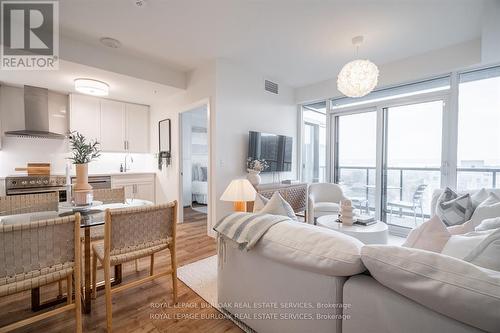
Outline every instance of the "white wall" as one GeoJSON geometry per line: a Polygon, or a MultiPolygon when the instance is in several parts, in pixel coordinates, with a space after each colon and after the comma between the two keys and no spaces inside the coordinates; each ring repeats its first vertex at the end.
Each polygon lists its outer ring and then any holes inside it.
{"type": "MultiPolygon", "coordinates": [[[[150,108],[151,112],[151,140],[152,152],[158,153],[158,121],[169,118],[171,119],[172,141],[172,165],[169,167],[164,167],[162,171],[157,170],[156,198],[158,203],[175,200],[179,200],[179,126],[179,113],[190,110],[204,103],[209,103],[209,121],[215,129],[215,117],[210,116],[215,110],[215,65],[215,61],[211,61],[199,67],[188,75],[186,91],[182,92],[158,102],[152,103],[150,108]]],[[[209,208],[209,221],[215,220],[214,211],[209,208]]],[[[215,207],[215,198],[211,196],[211,207],[215,207]]],[[[215,147],[210,147],[210,154],[215,154],[215,147]]],[[[210,166],[211,179],[214,167],[210,166]]],[[[210,230],[210,225],[206,227],[210,230]]]]}
{"type": "Polygon", "coordinates": [[[483,11],[482,44],[482,63],[496,63],[500,62],[500,0],[485,0],[483,11]]]}
{"type": "MultiPolygon", "coordinates": [[[[51,163],[51,174],[64,174],[68,153],[68,142],[63,140],[32,138],[4,137],[2,147],[0,151],[0,178],[7,176],[16,174],[15,167],[25,167],[28,162],[47,162],[51,163]]],[[[94,161],[89,164],[89,174],[112,173],[119,172],[120,164],[124,162],[125,153],[102,153],[98,160],[94,161]]],[[[142,172],[154,172],[153,166],[155,162],[152,154],[130,154],[134,160],[131,166],[131,171],[142,172]]]]}
{"type": "MultiPolygon", "coordinates": [[[[247,157],[248,141],[248,132],[252,130],[279,134],[293,137],[293,157],[292,172],[283,174],[281,179],[296,179],[297,169],[297,111],[293,89],[279,82],[279,94],[275,95],[264,90],[264,82],[265,76],[254,72],[241,65],[232,63],[226,60],[218,60],[216,68],[216,90],[217,94],[216,113],[216,184],[215,195],[218,199],[232,179],[246,176],[245,162],[247,157]]],[[[217,220],[232,211],[232,203],[217,201],[217,220]]],[[[263,175],[263,183],[272,181],[269,175],[263,175]]]]}
{"type": "MultiPolygon", "coordinates": [[[[382,87],[419,80],[446,73],[471,66],[481,63],[481,39],[474,40],[433,51],[394,62],[386,64],[378,64],[380,73],[378,87],[382,87]]],[[[342,94],[337,90],[336,83],[336,77],[332,79],[296,89],[296,100],[297,104],[340,96],[342,94]]]]}

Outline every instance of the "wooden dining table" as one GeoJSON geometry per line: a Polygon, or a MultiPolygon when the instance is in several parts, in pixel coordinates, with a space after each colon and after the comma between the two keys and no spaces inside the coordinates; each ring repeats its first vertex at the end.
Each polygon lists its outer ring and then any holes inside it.
{"type": "MultiPolygon", "coordinates": [[[[137,199],[128,199],[123,203],[99,204],[99,203],[85,209],[78,207],[74,207],[67,203],[59,203],[57,211],[51,210],[42,210],[30,213],[3,215],[0,211],[0,224],[21,224],[48,219],[65,216],[80,212],[81,216],[81,224],[80,226],[83,231],[83,254],[84,268],[82,302],[82,311],[85,313],[91,313],[91,228],[104,225],[105,221],[105,211],[108,209],[116,209],[136,207],[154,204],[149,201],[137,199]]],[[[31,294],[32,311],[37,311],[66,301],[66,297],[60,297],[41,304],[40,299],[40,288],[33,288],[31,294]]],[[[121,283],[122,271],[121,265],[114,266],[114,277],[113,284],[117,284],[121,283]]],[[[32,209],[36,210],[37,206],[32,209]]]]}

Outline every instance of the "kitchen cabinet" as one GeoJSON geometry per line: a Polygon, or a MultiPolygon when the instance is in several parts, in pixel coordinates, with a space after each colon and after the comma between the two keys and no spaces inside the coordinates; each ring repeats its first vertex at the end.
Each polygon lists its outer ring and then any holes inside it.
{"type": "Polygon", "coordinates": [[[98,140],[101,144],[101,148],[103,152],[120,152],[143,153],[149,153],[150,149],[149,145],[150,125],[149,106],[73,94],[71,95],[70,126],[72,131],[76,130],[88,137],[98,140]]]}
{"type": "Polygon", "coordinates": [[[149,152],[149,129],[150,125],[149,112],[149,107],[144,105],[132,104],[126,104],[126,146],[128,151],[136,153],[139,152],[149,152]]]}
{"type": "Polygon", "coordinates": [[[125,194],[126,198],[130,198],[141,199],[150,201],[155,202],[155,174],[128,174],[124,173],[119,175],[113,175],[111,178],[111,188],[119,188],[123,187],[125,190],[125,194]]]}
{"type": "Polygon", "coordinates": [[[126,150],[126,133],[125,128],[126,122],[125,103],[109,100],[101,100],[100,125],[100,131],[101,135],[100,140],[102,150],[110,152],[122,152],[126,150]]]}
{"type": "Polygon", "coordinates": [[[89,139],[100,141],[101,139],[101,131],[100,127],[101,117],[101,112],[100,99],[88,96],[73,94],[70,97],[70,131],[77,131],[89,139]]]}

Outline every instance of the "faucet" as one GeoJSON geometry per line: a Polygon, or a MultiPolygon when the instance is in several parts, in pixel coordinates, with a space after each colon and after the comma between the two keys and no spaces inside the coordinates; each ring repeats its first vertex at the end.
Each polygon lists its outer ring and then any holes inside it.
{"type": "Polygon", "coordinates": [[[127,168],[127,161],[129,156],[130,158],[130,163],[134,163],[133,158],[130,154],[126,154],[124,160],[124,172],[128,172],[126,171],[131,170],[128,166],[127,168]]]}

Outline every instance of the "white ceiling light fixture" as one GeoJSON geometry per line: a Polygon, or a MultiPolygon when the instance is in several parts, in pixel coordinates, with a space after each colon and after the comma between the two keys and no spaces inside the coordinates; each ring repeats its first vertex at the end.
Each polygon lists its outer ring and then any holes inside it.
{"type": "Polygon", "coordinates": [[[83,78],[79,78],[74,80],[75,90],[81,93],[96,96],[107,96],[109,93],[109,85],[104,82],[92,79],[83,78]]]}
{"type": "MultiPolygon", "coordinates": [[[[373,91],[378,82],[379,70],[375,64],[368,60],[357,59],[346,64],[341,70],[337,79],[337,87],[340,92],[349,97],[362,97],[373,91]]],[[[357,36],[352,39],[353,44],[356,48],[356,57],[358,54],[359,46],[363,43],[363,36],[357,36]]]]}
{"type": "Polygon", "coordinates": [[[102,44],[108,47],[116,49],[120,48],[122,44],[121,43],[119,40],[109,37],[103,37],[98,40],[102,43],[102,44]]]}

